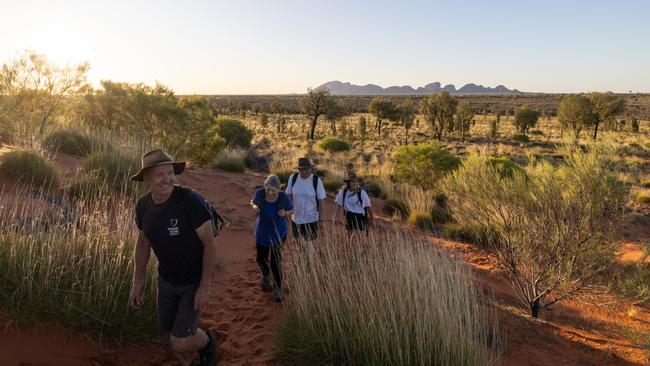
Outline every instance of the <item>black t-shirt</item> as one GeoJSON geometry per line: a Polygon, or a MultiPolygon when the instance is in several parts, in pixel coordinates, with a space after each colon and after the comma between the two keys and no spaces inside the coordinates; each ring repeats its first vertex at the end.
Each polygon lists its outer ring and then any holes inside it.
{"type": "Polygon", "coordinates": [[[154,203],[150,192],[140,197],[136,205],[136,224],[149,240],[159,263],[158,272],[163,279],[171,284],[179,286],[199,284],[202,272],[203,245],[195,231],[199,227],[211,218],[210,212],[202,202],[203,198],[189,188],[175,186],[170,198],[161,204],[154,203]]]}

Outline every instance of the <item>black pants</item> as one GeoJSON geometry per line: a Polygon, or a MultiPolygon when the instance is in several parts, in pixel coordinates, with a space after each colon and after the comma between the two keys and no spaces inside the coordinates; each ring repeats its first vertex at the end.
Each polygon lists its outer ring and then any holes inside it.
{"type": "Polygon", "coordinates": [[[315,222],[303,224],[297,224],[292,221],[291,220],[291,224],[293,235],[296,239],[300,237],[307,241],[311,241],[317,239],[318,223],[319,222],[315,222]]]}
{"type": "Polygon", "coordinates": [[[367,230],[368,220],[366,214],[360,214],[346,211],[346,226],[347,230],[358,230],[363,231],[367,230]]]}
{"type": "Polygon", "coordinates": [[[280,289],[282,288],[281,262],[282,258],[281,249],[282,251],[282,245],[271,246],[267,247],[258,245],[256,246],[257,252],[257,262],[264,276],[269,276],[270,272],[273,273],[275,288],[280,289]],[[269,254],[270,256],[270,266],[269,263],[269,254]]]}

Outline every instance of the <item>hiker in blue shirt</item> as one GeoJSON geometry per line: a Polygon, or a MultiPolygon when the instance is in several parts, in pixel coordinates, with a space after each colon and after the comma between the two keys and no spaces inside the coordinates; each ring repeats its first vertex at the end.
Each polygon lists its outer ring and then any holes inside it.
{"type": "Polygon", "coordinates": [[[282,244],[286,241],[288,230],[288,216],[293,213],[293,206],[291,201],[285,193],[280,190],[280,180],[276,175],[271,175],[264,181],[264,188],[257,190],[249,204],[257,214],[255,226],[255,235],[257,254],[257,262],[262,272],[262,290],[271,291],[269,276],[272,271],[274,280],[273,301],[280,302],[285,298],[282,288],[281,259],[282,244]]]}

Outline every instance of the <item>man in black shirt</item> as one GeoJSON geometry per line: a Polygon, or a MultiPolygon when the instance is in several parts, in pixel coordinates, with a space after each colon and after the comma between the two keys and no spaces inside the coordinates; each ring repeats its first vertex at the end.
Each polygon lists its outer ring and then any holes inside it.
{"type": "Polygon", "coordinates": [[[200,195],[187,188],[175,185],[176,175],[182,174],[186,162],[174,162],[172,158],[159,149],[147,152],[142,158],[142,170],[130,180],[145,182],[150,191],[139,199],[136,205],[136,223],[139,230],[135,251],[135,260],[133,282],[129,303],[134,308],[141,308],[143,282],[151,250],[153,250],[158,260],[158,317],[161,330],[169,340],[172,352],[183,366],[194,365],[194,355],[199,352],[201,366],[215,365],[218,357],[215,350],[215,335],[197,328],[200,312],[206,308],[208,302],[213,269],[216,262],[215,240],[212,231],[211,214],[200,195]]]}

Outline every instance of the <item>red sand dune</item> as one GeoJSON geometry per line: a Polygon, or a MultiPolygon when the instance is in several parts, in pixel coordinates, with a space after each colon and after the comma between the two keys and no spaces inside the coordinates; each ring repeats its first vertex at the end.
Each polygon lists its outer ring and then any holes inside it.
{"type": "MultiPolygon", "coordinates": [[[[506,335],[506,349],[502,365],[640,365],[649,363],[647,351],[631,344],[622,337],[620,326],[624,325],[638,331],[650,332],[650,313],[647,308],[638,307],[634,317],[628,316],[629,305],[602,294],[592,294],[560,304],[537,320],[529,318],[515,298],[509,284],[504,278],[494,258],[472,245],[430,238],[434,243],[456,251],[475,269],[477,281],[481,286],[494,291],[501,325],[506,335]]],[[[197,170],[189,170],[182,176],[181,183],[195,189],[211,201],[231,222],[231,227],[218,236],[218,255],[224,265],[213,282],[211,304],[203,316],[202,326],[216,331],[220,336],[218,348],[223,357],[220,365],[266,365],[271,363],[274,328],[283,317],[283,306],[272,302],[269,294],[259,290],[260,274],[254,259],[255,253],[252,231],[254,216],[248,205],[248,201],[263,179],[260,175],[197,170]]],[[[53,324],[42,324],[28,329],[13,322],[6,316],[0,318],[0,366],[29,365],[176,365],[172,356],[161,345],[120,346],[94,336],[80,335],[53,324]]],[[[66,172],[73,172],[79,164],[79,159],[60,154],[56,160],[66,172]]],[[[12,185],[11,181],[0,174],[0,185],[12,185]]],[[[326,205],[327,212],[331,213],[334,206],[330,197],[326,205]]],[[[375,201],[375,207],[380,207],[380,201],[375,201]]]]}

